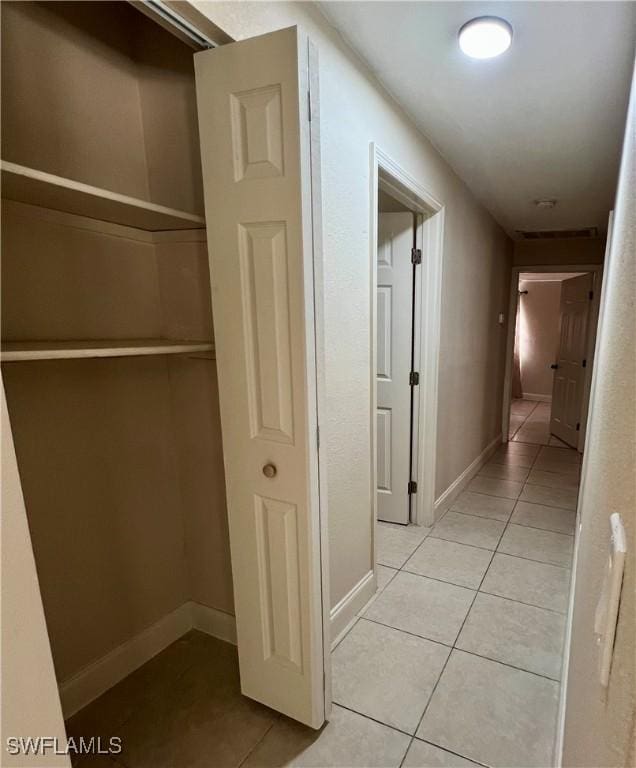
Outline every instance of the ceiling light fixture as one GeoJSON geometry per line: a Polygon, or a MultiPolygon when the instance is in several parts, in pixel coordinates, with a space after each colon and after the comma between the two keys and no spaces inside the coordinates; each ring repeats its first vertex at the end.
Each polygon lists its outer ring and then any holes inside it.
{"type": "Polygon", "coordinates": [[[463,53],[472,58],[479,59],[486,59],[495,57],[504,53],[511,45],[513,31],[511,25],[502,18],[491,16],[484,16],[472,19],[463,25],[459,31],[459,46],[463,53]]]}
{"type": "Polygon", "coordinates": [[[539,208],[544,209],[550,209],[555,207],[557,202],[556,199],[539,199],[534,201],[535,205],[539,208]]]}

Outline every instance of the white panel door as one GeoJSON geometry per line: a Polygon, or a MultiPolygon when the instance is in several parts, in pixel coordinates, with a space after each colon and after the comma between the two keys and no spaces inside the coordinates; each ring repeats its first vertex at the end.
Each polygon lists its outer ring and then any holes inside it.
{"type": "Polygon", "coordinates": [[[380,213],[378,221],[377,282],[377,496],[378,520],[407,524],[409,520],[409,502],[408,485],[410,478],[410,425],[411,413],[409,376],[411,368],[412,302],[412,271],[411,254],[414,226],[412,213],[380,213]]]}
{"type": "Polygon", "coordinates": [[[218,376],[241,683],[242,693],[315,728],[322,726],[331,704],[326,700],[323,607],[320,536],[321,515],[318,474],[311,167],[308,101],[308,44],[295,27],[196,54],[195,63],[218,376]]]}
{"type": "Polygon", "coordinates": [[[550,426],[551,433],[572,447],[577,447],[579,434],[577,426],[580,422],[585,373],[584,362],[586,352],[589,310],[591,301],[592,273],[583,275],[563,281],[561,290],[560,307],[560,338],[558,355],[554,377],[550,426]]]}

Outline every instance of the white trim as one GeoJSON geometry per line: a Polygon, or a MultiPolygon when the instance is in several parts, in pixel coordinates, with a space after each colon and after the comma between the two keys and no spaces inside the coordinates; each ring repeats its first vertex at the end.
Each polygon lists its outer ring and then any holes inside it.
{"type": "Polygon", "coordinates": [[[551,395],[528,393],[522,393],[522,399],[531,401],[551,403],[552,399],[551,395]]]}
{"type": "Polygon", "coordinates": [[[155,623],[61,683],[59,687],[62,708],[65,719],[74,714],[130,674],[191,629],[192,623],[190,603],[185,603],[155,623]]]}
{"type": "Polygon", "coordinates": [[[195,602],[191,602],[191,618],[192,628],[196,629],[207,634],[236,646],[237,644],[236,621],[235,616],[225,612],[203,604],[195,602]]]}
{"type": "Polygon", "coordinates": [[[375,571],[371,570],[335,605],[330,614],[331,630],[331,648],[333,649],[348,631],[362,609],[373,597],[377,590],[375,571]]]}
{"type": "Polygon", "coordinates": [[[376,542],[375,527],[377,519],[376,469],[377,455],[377,435],[376,418],[377,396],[376,376],[377,340],[377,262],[378,188],[381,182],[383,189],[424,219],[418,229],[418,246],[421,242],[423,255],[419,289],[420,305],[418,336],[415,341],[418,345],[420,375],[419,394],[416,411],[418,418],[415,432],[418,440],[417,471],[418,492],[415,498],[415,509],[412,513],[412,521],[423,526],[431,525],[434,520],[438,377],[444,221],[444,206],[419,182],[404,170],[372,141],[370,148],[370,294],[370,408],[371,462],[370,483],[374,569],[376,560],[376,542]]]}
{"type": "Polygon", "coordinates": [[[473,477],[474,477],[502,443],[502,436],[500,433],[495,439],[491,441],[481,453],[477,457],[436,500],[434,509],[436,521],[451,506],[456,498],[465,488],[473,477]]]}
{"type": "Polygon", "coordinates": [[[559,265],[516,265],[512,267],[510,285],[503,396],[502,401],[502,433],[504,442],[508,442],[510,409],[512,397],[512,373],[517,306],[519,296],[518,292],[519,274],[523,272],[564,272],[593,273],[593,295],[588,322],[587,345],[587,365],[584,383],[584,393],[581,411],[581,426],[577,450],[582,452],[584,445],[591,378],[592,374],[602,285],[603,264],[561,264],[559,265]]]}
{"type": "Polygon", "coordinates": [[[192,629],[196,629],[226,642],[236,645],[236,624],[234,615],[189,600],[149,627],[87,666],[59,685],[60,699],[65,720],[104,693],[192,629]]]}

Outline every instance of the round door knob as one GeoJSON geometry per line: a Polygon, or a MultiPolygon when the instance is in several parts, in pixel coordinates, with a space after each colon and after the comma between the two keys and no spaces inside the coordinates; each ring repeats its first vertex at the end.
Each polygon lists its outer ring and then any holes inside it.
{"type": "Polygon", "coordinates": [[[271,463],[264,465],[262,472],[267,478],[271,478],[275,477],[277,473],[277,469],[275,465],[271,463]]]}

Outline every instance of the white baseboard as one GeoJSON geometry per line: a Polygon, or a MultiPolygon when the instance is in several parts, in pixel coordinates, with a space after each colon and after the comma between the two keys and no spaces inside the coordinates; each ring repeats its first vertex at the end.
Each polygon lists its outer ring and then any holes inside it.
{"type": "Polygon", "coordinates": [[[531,401],[544,402],[551,403],[552,397],[551,395],[547,395],[530,393],[523,392],[522,399],[531,401]]]}
{"type": "Polygon", "coordinates": [[[192,610],[192,624],[193,628],[229,643],[237,646],[236,621],[235,616],[219,610],[199,603],[191,602],[192,610]]]}
{"type": "Polygon", "coordinates": [[[502,435],[500,433],[456,479],[437,499],[434,506],[434,512],[435,520],[438,520],[441,516],[453,503],[459,494],[463,491],[470,481],[479,471],[501,444],[502,440],[502,435]]]}
{"type": "Polygon", "coordinates": [[[236,624],[234,615],[194,602],[188,601],[140,633],[103,656],[60,684],[59,689],[64,719],[68,718],[112,687],[192,629],[196,629],[230,643],[236,645],[236,624]]]}
{"type": "Polygon", "coordinates": [[[377,585],[374,571],[369,571],[331,610],[330,614],[331,636],[331,647],[335,647],[343,635],[347,632],[361,610],[376,593],[377,585]]]}
{"type": "Polygon", "coordinates": [[[68,718],[120,681],[191,629],[192,623],[190,603],[185,603],[140,633],[103,656],[60,684],[59,691],[64,717],[68,718]]]}

